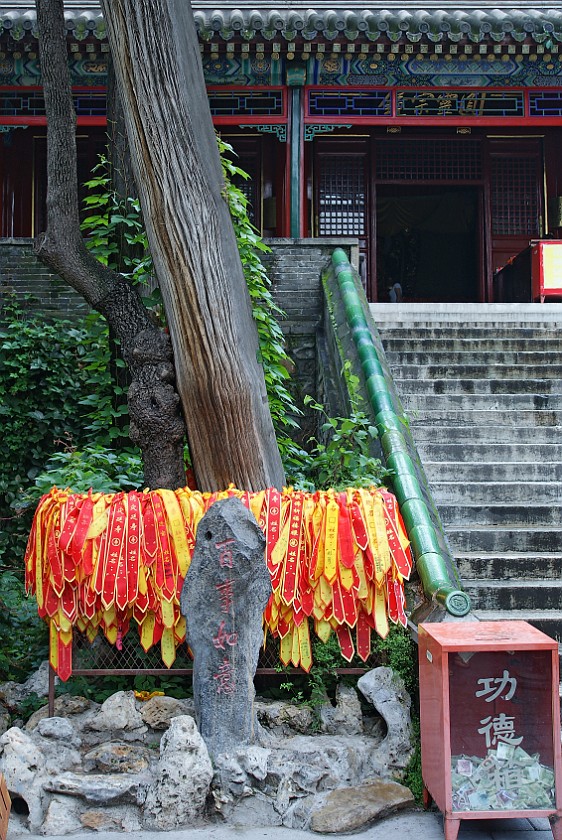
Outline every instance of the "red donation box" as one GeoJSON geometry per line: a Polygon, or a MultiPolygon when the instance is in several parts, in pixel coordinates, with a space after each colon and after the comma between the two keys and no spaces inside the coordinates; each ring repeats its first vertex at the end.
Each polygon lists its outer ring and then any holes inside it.
{"type": "Polygon", "coordinates": [[[558,240],[545,241],[535,241],[531,243],[531,268],[532,290],[532,300],[543,302],[546,296],[562,297],[562,241],[558,240]]]}
{"type": "Polygon", "coordinates": [[[558,643],[524,621],[424,623],[419,628],[420,691],[422,770],[425,789],[443,813],[446,840],[456,840],[461,820],[515,817],[549,817],[555,840],[562,840],[562,790],[560,734],[559,668],[558,643]]]}

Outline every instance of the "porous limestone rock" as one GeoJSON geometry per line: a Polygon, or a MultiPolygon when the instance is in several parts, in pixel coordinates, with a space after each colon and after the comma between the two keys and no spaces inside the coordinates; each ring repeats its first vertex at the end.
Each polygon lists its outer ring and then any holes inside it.
{"type": "MultiPolygon", "coordinates": [[[[297,829],[309,828],[314,814],[327,820],[329,797],[333,791],[348,789],[350,798],[369,796],[368,786],[379,780],[389,780],[410,754],[409,698],[389,669],[379,669],[359,681],[365,695],[376,705],[381,725],[389,730],[385,738],[370,736],[366,727],[362,734],[344,734],[345,727],[358,727],[360,702],[352,689],[339,689],[336,706],[319,711],[325,726],[340,730],[337,735],[313,734],[313,716],[310,708],[259,700],[255,703],[268,735],[267,740],[239,746],[217,756],[214,776],[206,747],[190,714],[175,714],[185,709],[193,710],[192,702],[156,697],[146,704],[137,700],[132,692],[119,692],[101,706],[79,697],[64,696],[56,699],[57,718],[45,718],[46,709],[36,714],[23,731],[14,726],[0,737],[0,770],[4,771],[11,794],[24,799],[30,811],[26,826],[19,817],[13,821],[22,824],[22,830],[48,835],[87,829],[94,831],[137,831],[141,828],[168,830],[197,823],[210,814],[208,803],[214,799],[214,811],[233,824],[283,825],[297,829]],[[58,815],[66,808],[69,820],[63,823],[58,815]],[[207,796],[212,779],[212,797],[207,796]]],[[[356,806],[362,813],[373,815],[374,804],[356,806]]],[[[355,807],[352,803],[347,809],[351,816],[355,807]]]]}
{"type": "Polygon", "coordinates": [[[45,763],[45,757],[39,748],[28,734],[16,727],[12,727],[0,737],[0,771],[4,775],[9,794],[23,799],[28,807],[29,815],[29,825],[32,830],[37,830],[43,822],[45,810],[45,800],[40,779],[45,763]]]}
{"type": "Polygon", "coordinates": [[[65,718],[54,717],[43,719],[37,725],[35,742],[45,759],[43,773],[47,774],[79,769],[81,765],[81,756],[78,750],[82,741],[76,733],[71,723],[65,718]]]}
{"type": "Polygon", "coordinates": [[[258,791],[254,795],[240,799],[234,807],[230,814],[229,821],[237,826],[282,826],[282,820],[281,815],[275,810],[274,803],[271,799],[258,791]]]}
{"type": "Polygon", "coordinates": [[[47,697],[49,688],[49,665],[48,661],[44,661],[36,672],[30,675],[24,683],[18,683],[11,681],[0,684],[0,698],[7,707],[12,710],[16,710],[23,700],[35,693],[38,697],[47,697]]]}
{"type": "MultiPolygon", "coordinates": [[[[55,698],[54,709],[56,717],[73,718],[77,729],[88,715],[92,715],[96,710],[100,708],[100,704],[78,695],[64,695],[55,698]]],[[[46,705],[31,715],[25,726],[26,731],[33,731],[37,726],[40,720],[48,718],[48,705],[46,705]]]]}
{"type": "Polygon", "coordinates": [[[45,761],[44,755],[30,736],[17,727],[12,727],[0,737],[0,747],[2,751],[0,758],[0,771],[4,774],[8,788],[17,793],[21,793],[25,786],[33,782],[35,774],[43,768],[45,761]]]}
{"type": "Polygon", "coordinates": [[[87,723],[86,728],[96,731],[108,731],[128,733],[134,732],[137,737],[141,732],[146,732],[146,727],[137,706],[133,691],[120,691],[107,699],[101,706],[99,710],[87,723]]]}
{"type": "Polygon", "coordinates": [[[4,705],[0,703],[0,736],[10,728],[11,724],[11,716],[8,710],[4,705]]]}
{"type": "Polygon", "coordinates": [[[174,717],[187,714],[193,716],[195,715],[193,700],[189,699],[184,700],[166,696],[154,696],[142,704],[140,712],[143,721],[146,725],[155,730],[164,730],[168,728],[171,721],[174,717]]]}
{"type": "Polygon", "coordinates": [[[172,719],[169,728],[162,738],[160,749],[160,760],[156,768],[154,781],[148,790],[144,806],[143,824],[145,828],[171,830],[186,825],[193,825],[200,821],[203,815],[213,773],[212,766],[206,746],[197,729],[194,719],[186,714],[172,719]]]}
{"type": "Polygon", "coordinates": [[[238,799],[246,795],[252,795],[252,786],[238,756],[227,753],[221,753],[215,760],[214,765],[215,771],[213,779],[213,795],[219,811],[223,811],[223,805],[231,806],[238,799]]]}
{"type": "Polygon", "coordinates": [[[316,804],[312,805],[309,827],[313,831],[320,833],[333,833],[337,834],[354,832],[366,826],[375,820],[383,818],[396,811],[414,805],[414,797],[409,789],[393,781],[377,780],[371,783],[355,787],[341,788],[331,791],[316,804]]]}
{"type": "Polygon", "coordinates": [[[37,727],[37,732],[41,737],[64,742],[70,742],[76,745],[80,745],[81,741],[75,735],[74,729],[71,723],[65,718],[54,716],[55,717],[45,718],[39,721],[37,727]]]}
{"type": "MultiPolygon", "coordinates": [[[[216,809],[221,812],[228,821],[232,821],[242,799],[247,799],[242,810],[248,813],[253,806],[250,801],[253,797],[265,795],[272,802],[284,825],[294,828],[306,827],[318,795],[337,788],[359,785],[378,776],[388,774],[387,769],[379,763],[377,741],[360,736],[320,736],[299,736],[277,741],[266,749],[255,746],[239,748],[235,753],[217,757],[212,791],[216,809]]],[[[255,814],[265,813],[263,805],[256,805],[255,814]]]]}
{"type": "Polygon", "coordinates": [[[119,801],[125,802],[140,803],[144,800],[149,782],[148,777],[137,774],[82,774],[66,772],[51,776],[43,780],[43,786],[46,791],[79,797],[91,803],[111,803],[119,801]]]}
{"type": "Polygon", "coordinates": [[[268,760],[272,750],[255,745],[248,745],[239,755],[240,764],[244,771],[255,779],[261,781],[267,777],[268,769],[268,760]]]}
{"type": "Polygon", "coordinates": [[[123,805],[121,806],[111,806],[100,809],[90,809],[82,813],[80,817],[81,826],[95,831],[104,832],[126,832],[131,833],[140,831],[142,828],[139,808],[131,805],[123,805]]]}
{"type": "Polygon", "coordinates": [[[310,795],[291,800],[289,805],[283,815],[282,824],[286,827],[295,830],[305,830],[309,827],[312,810],[318,799],[318,796],[323,797],[324,793],[319,795],[310,795]]]}
{"type": "Polygon", "coordinates": [[[41,835],[65,835],[75,833],[83,828],[79,814],[79,806],[68,797],[62,796],[54,796],[48,805],[44,820],[39,832],[41,835]]]}
{"type": "Polygon", "coordinates": [[[148,769],[151,759],[151,754],[149,750],[140,746],[116,741],[99,744],[83,756],[83,767],[86,772],[95,771],[105,773],[140,773],[148,769]]]}
{"type": "Polygon", "coordinates": [[[315,721],[312,709],[305,705],[298,706],[284,701],[268,701],[258,698],[255,702],[255,708],[258,721],[266,732],[277,737],[292,736],[297,733],[305,734],[311,731],[315,721]]]}
{"type": "Polygon", "coordinates": [[[403,770],[407,765],[412,753],[412,732],[410,711],[411,707],[411,699],[405,688],[402,678],[389,667],[381,666],[370,671],[360,677],[357,686],[364,696],[374,707],[384,720],[387,727],[387,734],[379,749],[380,756],[379,760],[385,763],[389,770],[403,770]]]}
{"type": "Polygon", "coordinates": [[[339,735],[347,734],[352,735],[362,734],[363,726],[361,704],[354,688],[338,684],[336,691],[336,705],[326,704],[320,709],[320,717],[321,731],[326,734],[339,735]]]}

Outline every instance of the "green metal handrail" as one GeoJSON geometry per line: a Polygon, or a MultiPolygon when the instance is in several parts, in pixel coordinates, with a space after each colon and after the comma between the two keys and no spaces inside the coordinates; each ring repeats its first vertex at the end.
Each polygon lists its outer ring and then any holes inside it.
{"type": "Polygon", "coordinates": [[[364,376],[368,398],[373,412],[386,464],[393,472],[391,479],[404,521],[416,562],[416,567],[426,596],[442,605],[453,616],[464,616],[470,611],[470,598],[451,577],[430,512],[425,501],[405,435],[405,423],[396,412],[393,398],[381,364],[354,277],[354,271],[343,249],[336,249],[331,258],[352,338],[355,345],[364,376]]]}

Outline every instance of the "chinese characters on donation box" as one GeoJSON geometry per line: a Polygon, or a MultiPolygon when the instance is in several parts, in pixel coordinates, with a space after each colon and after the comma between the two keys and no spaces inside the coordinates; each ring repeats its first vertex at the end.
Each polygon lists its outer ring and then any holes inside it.
{"type": "Polygon", "coordinates": [[[450,657],[450,691],[452,804],[454,811],[517,810],[553,808],[555,804],[551,692],[551,651],[527,651],[461,653],[450,657]]]}

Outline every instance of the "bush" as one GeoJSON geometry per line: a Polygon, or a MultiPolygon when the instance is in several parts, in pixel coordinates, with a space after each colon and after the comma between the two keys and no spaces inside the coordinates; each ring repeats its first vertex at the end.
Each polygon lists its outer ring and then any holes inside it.
{"type": "Polygon", "coordinates": [[[62,319],[49,322],[39,315],[29,313],[11,296],[2,307],[0,329],[0,418],[3,430],[0,442],[0,457],[2,465],[0,476],[0,516],[4,522],[0,534],[0,568],[20,568],[30,523],[30,514],[20,509],[21,495],[44,468],[49,457],[57,450],[81,446],[88,438],[87,426],[92,409],[82,402],[91,389],[96,391],[97,398],[102,401],[111,388],[109,375],[91,385],[89,367],[103,342],[103,335],[90,336],[83,322],[72,322],[62,319]]]}
{"type": "Polygon", "coordinates": [[[23,557],[36,501],[55,483],[65,486],[75,484],[75,489],[126,489],[143,484],[139,456],[131,450],[118,453],[110,451],[115,394],[107,364],[109,356],[106,326],[98,315],[71,322],[63,318],[49,321],[37,314],[29,312],[10,294],[3,302],[0,324],[0,418],[2,423],[0,489],[0,652],[0,679],[24,680],[48,654],[47,627],[38,616],[35,600],[26,600],[23,581],[23,557]],[[90,440],[100,440],[100,444],[84,449],[90,440]]]}
{"type": "Polygon", "coordinates": [[[48,655],[48,632],[46,624],[37,615],[37,606],[34,599],[27,600],[22,580],[13,572],[4,572],[0,577],[0,680],[24,680],[48,655]]]}

